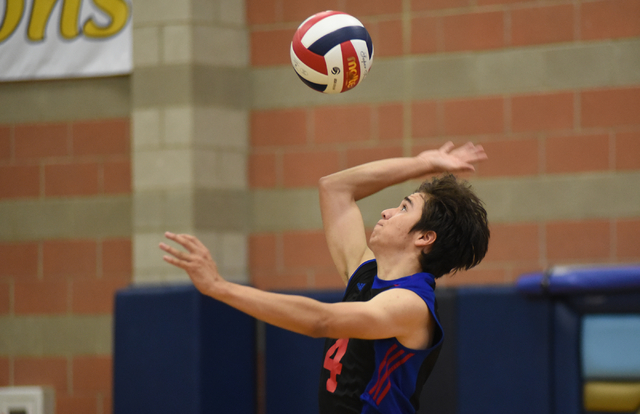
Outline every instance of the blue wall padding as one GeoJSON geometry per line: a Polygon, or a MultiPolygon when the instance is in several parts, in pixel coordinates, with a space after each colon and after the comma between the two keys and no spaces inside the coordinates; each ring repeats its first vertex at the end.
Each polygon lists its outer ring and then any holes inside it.
{"type": "Polygon", "coordinates": [[[612,380],[618,379],[623,380],[640,380],[640,315],[613,315],[588,315],[583,318],[582,337],[582,367],[585,378],[589,380],[595,379],[612,380]]]}
{"type": "Polygon", "coordinates": [[[568,305],[560,301],[553,301],[552,305],[553,319],[553,334],[550,344],[553,348],[552,353],[553,378],[550,382],[554,411],[551,413],[560,414],[582,414],[582,391],[583,387],[581,375],[581,363],[579,354],[580,344],[580,325],[581,317],[568,305]]]}
{"type": "Polygon", "coordinates": [[[518,293],[514,287],[492,288],[460,288],[458,294],[458,414],[531,414],[550,413],[552,408],[549,383],[550,373],[550,323],[551,307],[548,301],[528,299],[518,293]]]}
{"type": "MultiPolygon", "coordinates": [[[[319,377],[323,359],[324,339],[316,339],[284,330],[270,325],[265,325],[265,360],[266,414],[318,414],[318,397],[319,377]]],[[[304,292],[299,294],[324,302],[341,302],[344,292],[338,292],[304,292]]]]}
{"type": "Polygon", "coordinates": [[[632,289],[640,290],[640,266],[605,266],[603,267],[558,267],[551,269],[550,273],[534,273],[522,275],[517,282],[518,291],[528,294],[549,294],[553,295],[564,294],[583,294],[591,292],[605,292],[620,291],[632,289]]]}
{"type": "Polygon", "coordinates": [[[115,311],[114,374],[114,414],[138,414],[142,413],[167,414],[224,414],[228,413],[255,414],[255,320],[223,304],[202,295],[193,286],[174,286],[170,287],[144,287],[127,289],[117,293],[115,311]]]}

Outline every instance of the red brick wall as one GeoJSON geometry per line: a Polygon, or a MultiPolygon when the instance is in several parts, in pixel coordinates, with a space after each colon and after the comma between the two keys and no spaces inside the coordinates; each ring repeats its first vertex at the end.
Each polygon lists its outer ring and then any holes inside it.
{"type": "MultiPolygon", "coordinates": [[[[640,107],[640,87],[628,88],[513,96],[414,102],[410,109],[428,116],[415,117],[411,149],[412,155],[450,140],[460,143],[470,140],[481,143],[490,155],[490,162],[479,165],[477,175],[483,177],[533,176],[547,174],[637,170],[640,165],[640,117],[632,110],[640,107]]],[[[402,104],[254,111],[252,117],[252,153],[250,163],[250,183],[253,188],[295,188],[316,186],[319,178],[326,174],[364,162],[385,157],[402,155],[402,104]],[[330,129],[342,116],[361,121],[356,129],[330,129]]],[[[640,249],[634,248],[637,239],[619,234],[617,221],[612,219],[605,222],[580,221],[576,222],[507,224],[493,226],[491,248],[481,270],[469,278],[457,277],[443,280],[444,284],[466,283],[504,283],[513,281],[521,272],[537,270],[547,263],[640,260],[640,249]],[[596,228],[605,232],[599,237],[586,237],[596,228]]],[[[250,243],[252,277],[257,286],[273,289],[339,287],[340,282],[334,271],[321,231],[296,233],[253,234],[250,243]],[[291,257],[306,258],[294,262],[291,257]]]]}
{"type": "MultiPolygon", "coordinates": [[[[257,189],[272,189],[314,187],[322,175],[368,161],[390,156],[413,155],[451,140],[458,144],[469,140],[483,144],[491,160],[479,166],[477,176],[484,178],[514,177],[640,170],[640,86],[623,86],[530,93],[406,102],[388,102],[340,106],[253,110],[251,121],[250,187],[257,189]],[[404,131],[404,119],[411,119],[411,132],[404,131]],[[335,127],[348,118],[350,128],[335,127]]],[[[538,45],[640,37],[640,0],[611,0],[550,2],[499,0],[411,0],[410,10],[403,10],[401,1],[335,0],[304,2],[284,0],[247,0],[247,15],[251,30],[251,63],[256,67],[290,65],[289,44],[296,27],[309,15],[325,9],[337,9],[356,15],[370,31],[376,50],[376,59],[422,54],[503,49],[538,45]]],[[[443,285],[474,283],[510,283],[523,272],[541,269],[553,263],[580,262],[624,262],[640,260],[639,218],[623,219],[573,220],[494,224],[489,254],[479,269],[442,280],[443,285]]],[[[320,230],[259,233],[250,237],[250,267],[254,284],[267,289],[340,287],[320,230]]]]}
{"type": "Polygon", "coordinates": [[[495,49],[564,42],[635,37],[640,35],[640,0],[561,1],[541,3],[534,0],[515,1],[511,0],[413,0],[409,11],[410,21],[403,21],[402,1],[336,0],[297,1],[289,0],[247,0],[247,17],[251,28],[251,61],[254,66],[289,64],[289,45],[296,27],[309,16],[322,10],[337,9],[354,15],[362,21],[370,32],[376,48],[376,57],[396,56],[409,53],[414,54],[495,49]],[[402,35],[407,27],[410,36],[402,35]]]}
{"type": "MultiPolygon", "coordinates": [[[[0,201],[41,200],[131,194],[129,119],[109,119],[68,122],[0,125],[0,201]]],[[[129,284],[132,278],[131,237],[117,238],[50,239],[9,241],[0,241],[0,316],[93,315],[112,315],[114,292],[129,284]]],[[[56,389],[57,413],[72,414],[111,413],[112,355],[77,355],[41,357],[18,356],[0,358],[0,385],[49,385],[56,389]]]]}
{"type": "Polygon", "coordinates": [[[72,196],[86,196],[112,194],[126,194],[131,192],[129,152],[129,122],[125,119],[62,123],[0,125],[0,199],[5,199],[72,196]]]}

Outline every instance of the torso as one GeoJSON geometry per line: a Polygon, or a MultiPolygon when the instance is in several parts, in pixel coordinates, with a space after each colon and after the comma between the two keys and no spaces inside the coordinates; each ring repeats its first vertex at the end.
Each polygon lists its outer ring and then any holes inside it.
{"type": "Polygon", "coordinates": [[[376,278],[377,266],[376,261],[368,261],[361,265],[352,276],[346,289],[343,301],[367,301],[383,291],[394,288],[402,288],[414,291],[427,303],[435,324],[432,346],[425,349],[412,349],[405,346],[395,338],[381,340],[339,339],[327,339],[325,343],[324,356],[319,388],[320,414],[392,413],[416,413],[420,391],[435,362],[442,342],[442,330],[437,319],[433,289],[435,285],[432,275],[420,273],[393,281],[384,281],[376,278]],[[405,388],[397,385],[398,380],[405,388]]]}

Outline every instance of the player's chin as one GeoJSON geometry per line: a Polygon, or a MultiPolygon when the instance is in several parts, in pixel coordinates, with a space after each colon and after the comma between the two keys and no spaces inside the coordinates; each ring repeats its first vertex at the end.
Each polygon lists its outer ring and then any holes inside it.
{"type": "Polygon", "coordinates": [[[376,231],[378,228],[378,226],[375,226],[370,236],[369,237],[369,244],[377,244],[380,238],[380,235],[378,231],[376,231]]]}

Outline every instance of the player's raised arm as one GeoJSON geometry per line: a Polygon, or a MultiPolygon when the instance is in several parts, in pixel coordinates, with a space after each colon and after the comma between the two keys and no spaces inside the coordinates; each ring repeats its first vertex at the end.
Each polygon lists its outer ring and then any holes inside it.
{"type": "Polygon", "coordinates": [[[424,151],[415,157],[395,158],[372,162],[348,169],[322,178],[319,184],[321,210],[325,234],[331,255],[339,273],[345,282],[361,263],[374,257],[368,248],[362,216],[356,202],[387,187],[428,174],[447,171],[451,172],[474,171],[473,163],[486,159],[486,155],[482,147],[469,143],[457,148],[449,142],[436,150],[424,151]]]}

